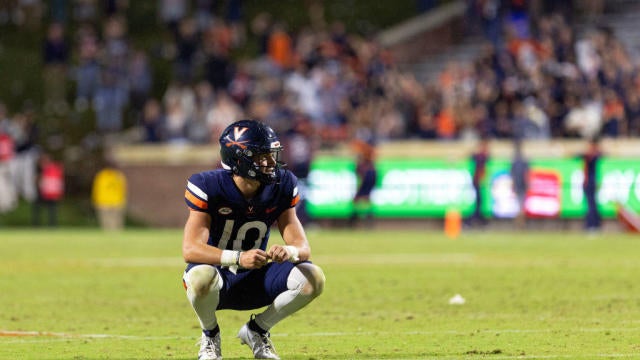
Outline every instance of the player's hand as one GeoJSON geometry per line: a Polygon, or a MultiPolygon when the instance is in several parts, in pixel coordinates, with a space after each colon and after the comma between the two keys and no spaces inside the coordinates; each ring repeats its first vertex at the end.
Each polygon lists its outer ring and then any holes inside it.
{"type": "Polygon", "coordinates": [[[285,247],[281,245],[273,245],[268,251],[268,255],[274,262],[281,263],[287,261],[288,261],[291,256],[285,247]]]}
{"type": "Polygon", "coordinates": [[[254,249],[250,250],[241,252],[239,263],[241,268],[250,269],[258,269],[262,267],[268,263],[269,257],[266,252],[260,249],[254,249]]]}

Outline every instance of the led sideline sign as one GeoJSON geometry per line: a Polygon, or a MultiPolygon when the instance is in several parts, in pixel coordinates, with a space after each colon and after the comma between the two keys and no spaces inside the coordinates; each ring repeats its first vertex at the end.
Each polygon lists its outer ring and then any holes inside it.
{"type": "MultiPolygon", "coordinates": [[[[454,208],[467,216],[473,209],[475,196],[471,181],[472,164],[469,160],[449,161],[433,159],[381,159],[376,162],[378,177],[376,186],[371,197],[375,217],[400,218],[442,218],[448,209],[454,208]]],[[[524,202],[525,212],[529,217],[550,218],[578,218],[584,216],[586,209],[586,201],[582,192],[583,174],[582,160],[576,158],[566,159],[531,159],[530,164],[530,185],[524,202]]],[[[355,194],[358,180],[355,171],[356,165],[352,158],[319,157],[312,164],[305,191],[306,207],[311,217],[320,218],[348,218],[353,210],[352,198],[355,194]]],[[[616,203],[620,203],[635,211],[640,211],[640,161],[617,158],[606,158],[601,161],[598,181],[600,185],[597,197],[599,207],[603,216],[610,218],[615,216],[616,203]]],[[[505,159],[491,159],[487,165],[487,175],[482,187],[484,202],[481,210],[487,216],[497,218],[513,218],[519,210],[519,205],[511,188],[510,161],[505,159]]]]}

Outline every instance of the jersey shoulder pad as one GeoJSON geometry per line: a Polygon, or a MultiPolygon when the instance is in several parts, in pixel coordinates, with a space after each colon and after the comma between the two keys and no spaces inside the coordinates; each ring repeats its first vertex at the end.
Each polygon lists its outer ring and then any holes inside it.
{"type": "Polygon", "coordinates": [[[213,170],[215,171],[208,171],[194,174],[190,176],[187,182],[185,193],[185,201],[188,207],[197,211],[207,211],[209,207],[209,201],[213,199],[218,195],[215,192],[218,187],[216,185],[219,181],[221,171],[213,170]]]}

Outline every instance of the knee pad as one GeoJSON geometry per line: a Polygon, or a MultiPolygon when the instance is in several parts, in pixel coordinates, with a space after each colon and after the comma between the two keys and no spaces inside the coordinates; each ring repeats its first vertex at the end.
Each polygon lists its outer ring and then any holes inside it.
{"type": "Polygon", "coordinates": [[[320,295],[323,291],[326,278],[321,268],[311,263],[302,263],[295,266],[290,273],[288,282],[289,288],[294,288],[299,287],[301,294],[310,296],[315,298],[320,295]]]}
{"type": "Polygon", "coordinates": [[[187,291],[191,291],[197,296],[203,296],[213,291],[219,291],[222,287],[223,281],[216,268],[209,265],[197,265],[192,268],[185,274],[184,279],[187,291]]]}

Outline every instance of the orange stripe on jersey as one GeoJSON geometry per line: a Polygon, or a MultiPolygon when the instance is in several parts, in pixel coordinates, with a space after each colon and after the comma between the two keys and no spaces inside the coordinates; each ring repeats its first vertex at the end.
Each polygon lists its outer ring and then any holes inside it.
{"type": "Polygon", "coordinates": [[[291,203],[291,207],[295,206],[298,203],[300,199],[300,195],[297,195],[292,199],[291,203]]]}
{"type": "Polygon", "coordinates": [[[184,289],[187,290],[188,288],[185,280],[183,279],[182,281],[184,289]]]}
{"type": "Polygon", "coordinates": [[[185,192],[185,197],[188,201],[192,203],[198,207],[204,210],[204,209],[208,209],[208,203],[202,200],[201,200],[195,196],[190,192],[187,189],[185,192]]]}

